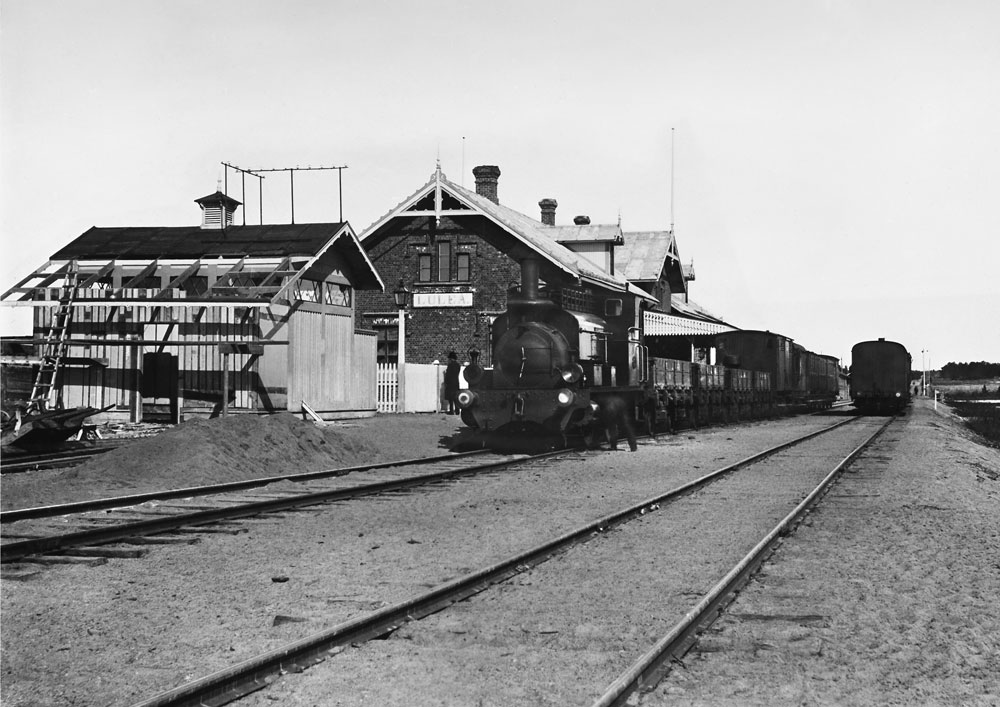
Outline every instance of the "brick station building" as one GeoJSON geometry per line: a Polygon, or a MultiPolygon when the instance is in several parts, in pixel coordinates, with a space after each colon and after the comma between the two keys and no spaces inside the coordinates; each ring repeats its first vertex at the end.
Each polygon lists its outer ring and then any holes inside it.
{"type": "Polygon", "coordinates": [[[556,199],[540,199],[540,218],[534,218],[501,204],[498,196],[499,167],[488,165],[474,167],[475,192],[449,181],[439,167],[424,184],[361,234],[362,244],[385,282],[385,292],[357,292],[358,325],[377,332],[379,363],[398,362],[398,315],[392,291],[403,287],[410,292],[405,325],[405,358],[408,363],[444,362],[452,349],[466,360],[469,348],[482,351],[484,365],[490,366],[490,323],[506,309],[508,290],[520,282],[519,258],[538,258],[549,267],[542,274],[559,298],[588,298],[595,287],[628,291],[642,299],[644,308],[669,319],[686,320],[688,315],[673,312],[673,306],[686,301],[687,284],[694,274],[684,271],[672,231],[623,232],[619,224],[591,224],[589,217],[577,216],[571,225],[556,225],[556,199]]]}

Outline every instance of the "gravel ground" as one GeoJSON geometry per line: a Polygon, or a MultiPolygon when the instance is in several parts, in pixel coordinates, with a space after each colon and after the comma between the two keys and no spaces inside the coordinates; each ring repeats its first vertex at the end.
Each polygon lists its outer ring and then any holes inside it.
{"type": "Polygon", "coordinates": [[[977,443],[953,418],[933,412],[933,404],[919,399],[905,424],[883,440],[849,471],[807,523],[782,547],[688,657],[642,704],[667,705],[1000,705],[1000,493],[1000,453],[977,443]]]}
{"type": "MultiPolygon", "coordinates": [[[[800,418],[706,430],[664,438],[634,453],[611,453],[541,465],[520,473],[442,486],[433,492],[340,504],[330,513],[309,512],[251,520],[232,534],[197,535],[198,545],[154,546],[143,559],[5,568],[2,584],[3,632],[2,698],[4,705],[123,704],[386,605],[530,545],[556,530],[571,528],[769,446],[805,428],[828,424],[830,419],[800,418]]],[[[696,650],[646,701],[694,704],[989,704],[997,667],[998,512],[998,454],[971,441],[954,422],[919,406],[869,469],[844,483],[847,501],[834,497],[778,553],[696,650]],[[790,634],[748,639],[736,632],[761,628],[790,634]],[[778,666],[804,660],[803,668],[762,670],[768,657],[778,666]],[[795,597],[805,598],[808,608],[784,606],[795,597]],[[816,656],[800,649],[810,645],[824,648],[816,656]],[[833,575],[814,574],[828,564],[833,575]]],[[[375,418],[341,430],[398,459],[438,454],[457,429],[457,419],[436,415],[375,418]]],[[[251,699],[263,704],[337,704],[322,693],[283,693],[278,684],[251,699]]],[[[597,565],[589,581],[606,584],[607,611],[614,612],[623,578],[601,574],[597,565]]],[[[363,657],[364,648],[349,651],[301,676],[363,657]]],[[[188,477],[178,471],[168,479],[132,480],[133,484],[190,485],[188,477]]],[[[580,622],[578,638],[602,641],[595,622],[580,622]]],[[[645,638],[627,633],[617,638],[626,652],[637,650],[645,638]]],[[[463,650],[469,669],[460,679],[491,668],[463,650]]],[[[39,501],[50,499],[59,477],[42,484],[37,476],[39,501]]],[[[95,475],[86,486],[87,496],[108,495],[95,475]]],[[[553,636],[550,626],[526,626],[542,642],[553,636]]],[[[555,685],[548,701],[555,705],[573,690],[555,685]]],[[[407,654],[408,639],[375,642],[407,654]]],[[[430,618],[443,623],[456,620],[450,610],[430,618]]],[[[439,704],[413,693],[409,704],[439,704]]],[[[490,704],[508,704],[505,695],[495,695],[490,704]]],[[[480,596],[500,596],[501,587],[480,596]]]]}

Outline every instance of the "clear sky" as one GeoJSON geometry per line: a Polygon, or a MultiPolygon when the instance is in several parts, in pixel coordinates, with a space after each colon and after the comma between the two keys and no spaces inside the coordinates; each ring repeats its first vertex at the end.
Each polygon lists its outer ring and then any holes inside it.
{"type": "MultiPolygon", "coordinates": [[[[539,198],[558,199],[557,223],[570,223],[577,213],[630,230],[667,229],[673,216],[682,259],[696,264],[691,299],[740,327],[778,330],[812,350],[846,359],[855,342],[884,336],[908,346],[916,364],[1000,359],[1000,2],[993,0],[649,0],[360,1],[162,0],[0,0],[0,286],[5,290],[90,226],[187,225],[201,222],[195,199],[214,191],[225,161],[248,168],[343,164],[344,216],[359,233],[427,181],[439,156],[447,177],[472,188],[474,165],[498,164],[500,202],[537,218],[539,198]]],[[[295,178],[296,222],[337,221],[337,172],[309,172],[295,178]]],[[[264,181],[264,221],[288,221],[289,185],[284,174],[272,174],[264,181]]],[[[28,320],[3,307],[3,334],[27,334],[28,320]]],[[[256,180],[247,180],[247,224],[260,222],[256,180]]],[[[243,199],[238,178],[230,172],[229,193],[243,199]]]]}

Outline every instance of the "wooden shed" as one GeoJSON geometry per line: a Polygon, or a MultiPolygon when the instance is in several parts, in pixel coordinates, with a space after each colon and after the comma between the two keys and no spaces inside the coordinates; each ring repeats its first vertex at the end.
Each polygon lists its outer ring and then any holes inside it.
{"type": "Polygon", "coordinates": [[[52,255],[50,260],[1,296],[6,305],[34,307],[33,338],[43,369],[32,394],[38,408],[87,406],[108,410],[104,416],[139,420],[154,414],[180,421],[184,415],[217,414],[221,410],[240,412],[300,411],[304,403],[325,418],[375,414],[375,333],[356,330],[355,291],[385,288],[349,223],[232,226],[232,215],[240,203],[219,191],[196,201],[203,210],[202,226],[92,228],[52,255]]]}

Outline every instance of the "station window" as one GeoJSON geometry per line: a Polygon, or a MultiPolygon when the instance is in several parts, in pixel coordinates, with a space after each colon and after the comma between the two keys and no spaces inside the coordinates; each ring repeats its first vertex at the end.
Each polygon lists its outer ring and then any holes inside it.
{"type": "Polygon", "coordinates": [[[428,282],[432,281],[432,256],[429,254],[422,254],[418,256],[418,282],[428,282]]]}
{"type": "Polygon", "coordinates": [[[456,279],[461,282],[468,282],[471,278],[471,256],[467,253],[459,253],[456,257],[456,262],[457,268],[456,279]]]}
{"type": "Polygon", "coordinates": [[[445,241],[437,243],[438,269],[438,281],[445,282],[451,280],[451,264],[452,246],[451,242],[445,241]]]}

